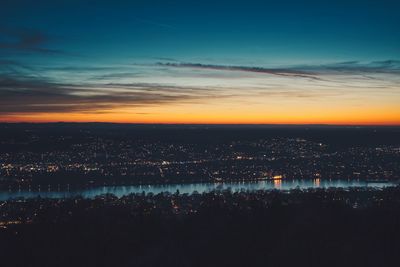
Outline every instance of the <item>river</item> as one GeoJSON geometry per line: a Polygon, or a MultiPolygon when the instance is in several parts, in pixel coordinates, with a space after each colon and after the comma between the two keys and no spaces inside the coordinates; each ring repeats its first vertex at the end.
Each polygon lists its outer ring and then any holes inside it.
{"type": "Polygon", "coordinates": [[[270,190],[274,189],[283,190],[288,190],[298,188],[302,189],[313,188],[320,188],[339,187],[343,188],[358,187],[371,187],[382,188],[388,186],[394,186],[398,184],[397,182],[368,183],[363,180],[332,180],[314,179],[312,180],[279,180],[267,181],[245,182],[206,183],[179,184],[157,185],[114,186],[95,187],[77,190],[68,190],[54,191],[50,190],[34,191],[25,190],[5,191],[0,191],[0,201],[4,201],[9,199],[22,198],[34,198],[39,196],[45,198],[70,198],[80,196],[87,198],[93,198],[96,196],[104,194],[113,194],[118,197],[132,193],[151,193],[156,194],[162,192],[166,192],[175,193],[178,189],[180,193],[186,193],[190,194],[196,191],[200,193],[216,190],[222,190],[229,189],[233,191],[248,190],[270,190]]]}

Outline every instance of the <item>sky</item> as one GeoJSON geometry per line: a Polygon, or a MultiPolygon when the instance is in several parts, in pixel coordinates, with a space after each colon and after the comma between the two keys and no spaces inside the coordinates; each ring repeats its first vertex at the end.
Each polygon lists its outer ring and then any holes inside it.
{"type": "Polygon", "coordinates": [[[39,1],[3,0],[0,9],[0,122],[57,122],[61,121],[84,122],[162,123],[307,124],[400,125],[400,1],[381,0],[293,1],[233,1],[154,1],[150,0],[114,1],[39,1]]]}

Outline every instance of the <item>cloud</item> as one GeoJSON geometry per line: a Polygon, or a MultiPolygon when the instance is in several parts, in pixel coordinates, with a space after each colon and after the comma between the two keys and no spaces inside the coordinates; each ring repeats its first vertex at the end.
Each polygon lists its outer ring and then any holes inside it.
{"type": "Polygon", "coordinates": [[[18,61],[6,59],[0,59],[0,74],[3,73],[13,73],[22,75],[23,72],[30,72],[34,71],[34,68],[31,67],[18,61]]]}
{"type": "Polygon", "coordinates": [[[52,70],[77,72],[88,71],[108,71],[119,70],[120,68],[121,67],[111,66],[53,66],[51,67],[45,67],[44,70],[52,70]]]}
{"type": "Polygon", "coordinates": [[[336,72],[345,72],[349,74],[381,73],[396,74],[400,73],[400,60],[386,60],[384,61],[375,61],[369,62],[351,61],[341,62],[329,64],[317,65],[308,65],[295,67],[298,69],[302,69],[304,70],[313,71],[319,73],[329,73],[333,71],[336,72]]]}
{"type": "Polygon", "coordinates": [[[174,62],[179,62],[179,60],[173,58],[167,57],[154,57],[155,60],[165,61],[174,62]]]}
{"type": "Polygon", "coordinates": [[[197,86],[198,87],[190,86],[177,86],[169,84],[147,83],[107,83],[106,86],[114,88],[130,88],[139,89],[145,91],[156,91],[161,90],[165,92],[174,92],[179,93],[183,91],[190,92],[215,92],[217,91],[219,87],[212,87],[214,88],[197,86]]]}
{"type": "Polygon", "coordinates": [[[58,112],[62,113],[79,112],[89,112],[93,113],[102,112],[108,112],[116,108],[133,107],[169,104],[169,103],[196,102],[202,99],[206,99],[211,96],[209,92],[192,88],[178,87],[170,87],[157,84],[105,84],[100,86],[91,84],[81,85],[51,83],[45,80],[31,79],[22,79],[18,80],[4,75],[0,77],[0,114],[7,115],[13,114],[36,113],[47,113],[58,112]]]}
{"type": "MultiPolygon", "coordinates": [[[[400,60],[386,60],[384,61],[376,61],[368,62],[352,61],[340,62],[331,64],[313,65],[309,65],[289,66],[285,68],[271,68],[246,66],[228,65],[216,65],[212,64],[190,63],[160,62],[155,65],[159,66],[176,68],[199,69],[222,71],[235,71],[265,74],[297,78],[303,78],[321,81],[325,80],[324,74],[333,74],[340,72],[357,75],[362,75],[374,73],[377,74],[400,74],[400,60]]],[[[372,77],[365,76],[365,78],[370,78],[372,77]]]]}
{"type": "Polygon", "coordinates": [[[143,76],[143,74],[139,72],[117,72],[115,73],[109,73],[95,76],[90,78],[90,79],[95,80],[104,80],[122,78],[127,78],[138,77],[143,76]]]}
{"type": "Polygon", "coordinates": [[[159,66],[179,68],[201,69],[223,71],[235,71],[256,73],[283,76],[295,77],[313,79],[320,80],[313,73],[300,70],[292,69],[287,69],[256,67],[243,66],[223,65],[206,64],[194,63],[173,63],[169,62],[165,63],[160,62],[156,64],[159,66]]]}
{"type": "Polygon", "coordinates": [[[117,109],[149,106],[172,105],[195,103],[234,103],[250,101],[294,100],[307,99],[314,101],[327,97],[348,96],[377,93],[398,95],[399,61],[392,60],[364,63],[355,61],[332,64],[307,66],[296,66],[284,68],[272,68],[186,63],[159,63],[141,68],[137,66],[133,69],[117,66],[69,66],[44,69],[40,68],[30,68],[16,61],[0,58],[0,115],[47,113],[69,113],[73,112],[90,113],[103,113],[112,112],[117,109]],[[237,72],[256,73],[261,75],[237,75],[237,72]],[[176,71],[176,68],[183,68],[187,71],[176,71]],[[192,71],[200,69],[208,71],[192,71]],[[161,65],[163,70],[159,70],[161,65]]]}
{"type": "Polygon", "coordinates": [[[50,37],[42,32],[35,30],[31,29],[19,28],[20,29],[2,28],[0,27],[0,45],[0,51],[9,50],[20,52],[26,52],[49,53],[55,53],[59,54],[64,52],[63,51],[49,48],[45,46],[51,41],[50,37]]]}

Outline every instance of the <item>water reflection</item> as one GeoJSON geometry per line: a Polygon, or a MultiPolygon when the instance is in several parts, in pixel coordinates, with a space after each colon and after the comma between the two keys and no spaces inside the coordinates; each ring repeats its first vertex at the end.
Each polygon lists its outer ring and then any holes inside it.
{"type": "Polygon", "coordinates": [[[286,180],[278,179],[271,181],[245,182],[209,183],[181,184],[134,186],[110,186],[91,188],[73,191],[66,190],[62,191],[54,191],[40,190],[36,191],[32,190],[24,190],[0,192],[0,200],[3,201],[12,198],[18,198],[20,197],[31,198],[39,196],[49,198],[66,198],[78,196],[82,196],[88,198],[92,198],[98,195],[110,193],[120,197],[132,193],[152,193],[156,194],[162,192],[168,192],[175,193],[178,189],[180,193],[186,193],[190,194],[196,191],[201,193],[213,190],[224,190],[229,189],[233,191],[248,190],[259,190],[263,189],[268,190],[274,189],[287,190],[298,188],[302,189],[307,188],[317,188],[340,187],[344,188],[365,186],[381,188],[387,186],[393,186],[398,184],[396,182],[378,183],[370,183],[360,180],[324,180],[319,178],[312,180],[286,180]]]}
{"type": "Polygon", "coordinates": [[[281,189],[282,185],[282,180],[280,179],[275,179],[274,182],[274,188],[277,189],[281,189]]]}

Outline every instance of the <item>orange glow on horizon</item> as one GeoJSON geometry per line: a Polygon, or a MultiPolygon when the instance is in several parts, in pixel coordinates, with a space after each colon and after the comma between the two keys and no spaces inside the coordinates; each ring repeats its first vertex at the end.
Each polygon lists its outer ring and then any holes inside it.
{"type": "Polygon", "coordinates": [[[285,103],[277,101],[263,102],[256,102],[246,105],[242,103],[213,103],[212,100],[206,103],[133,107],[125,108],[116,108],[108,110],[89,110],[85,112],[53,113],[40,113],[3,115],[0,121],[5,122],[33,122],[37,123],[54,122],[97,122],[120,123],[161,124],[319,124],[342,125],[400,125],[400,109],[394,98],[391,103],[388,101],[366,106],[358,105],[351,105],[340,102],[317,101],[311,102],[285,103]]]}
{"type": "Polygon", "coordinates": [[[200,116],[178,116],[174,117],[164,116],[136,116],[109,114],[97,115],[99,114],[86,114],[72,113],[70,114],[42,114],[9,116],[5,118],[1,118],[0,122],[19,123],[19,122],[34,123],[69,122],[75,122],[79,123],[90,122],[119,123],[158,124],[274,124],[305,125],[309,124],[346,125],[384,125],[400,126],[400,119],[395,116],[389,116],[385,118],[376,118],[368,116],[362,117],[357,117],[353,116],[343,117],[310,118],[306,117],[302,118],[294,117],[276,117],[252,116],[246,117],[245,115],[241,116],[216,116],[212,117],[200,116]]]}

